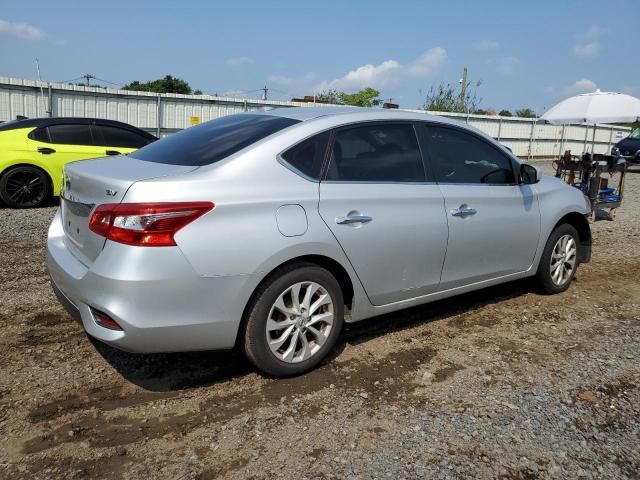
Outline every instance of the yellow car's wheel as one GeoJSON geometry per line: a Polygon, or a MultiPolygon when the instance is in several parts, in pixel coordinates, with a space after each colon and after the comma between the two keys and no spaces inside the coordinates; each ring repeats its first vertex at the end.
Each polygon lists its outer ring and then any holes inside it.
{"type": "Polygon", "coordinates": [[[29,166],[18,166],[7,170],[0,178],[0,198],[8,207],[15,208],[30,208],[42,206],[49,199],[51,192],[51,185],[48,177],[45,172],[37,168],[29,166]]]}

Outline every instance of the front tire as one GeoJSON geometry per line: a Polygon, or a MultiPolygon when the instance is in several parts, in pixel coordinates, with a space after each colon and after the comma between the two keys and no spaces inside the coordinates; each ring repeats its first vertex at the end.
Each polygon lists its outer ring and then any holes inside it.
{"type": "Polygon", "coordinates": [[[48,176],[41,170],[37,168],[29,166],[19,166],[7,170],[0,178],[0,198],[8,207],[21,209],[39,207],[45,204],[51,193],[51,186],[48,176]]]}
{"type": "Polygon", "coordinates": [[[538,281],[542,289],[545,293],[552,294],[560,293],[568,289],[579,265],[579,251],[580,245],[578,232],[572,225],[566,224],[562,224],[553,231],[550,236],[543,252],[537,274],[538,281]]]}
{"type": "Polygon", "coordinates": [[[332,274],[324,268],[308,263],[299,263],[284,268],[264,283],[256,293],[248,310],[243,339],[244,353],[251,363],[266,374],[278,377],[287,377],[301,374],[315,368],[333,349],[340,335],[344,322],[344,301],[340,285],[332,274]]]}

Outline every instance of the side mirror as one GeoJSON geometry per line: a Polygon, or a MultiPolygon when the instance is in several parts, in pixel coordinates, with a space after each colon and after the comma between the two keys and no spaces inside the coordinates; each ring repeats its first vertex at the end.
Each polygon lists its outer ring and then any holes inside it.
{"type": "Polygon", "coordinates": [[[527,164],[522,164],[520,168],[520,182],[523,184],[533,184],[537,183],[541,180],[543,173],[541,168],[527,164]]]}

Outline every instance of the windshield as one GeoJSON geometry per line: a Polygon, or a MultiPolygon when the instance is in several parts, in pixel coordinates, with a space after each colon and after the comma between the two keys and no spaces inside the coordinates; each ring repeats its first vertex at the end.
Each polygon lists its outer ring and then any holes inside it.
{"type": "Polygon", "coordinates": [[[627,137],[635,140],[640,140],[640,128],[637,128],[627,137]]]}
{"type": "Polygon", "coordinates": [[[142,160],[158,163],[189,166],[202,166],[215,163],[272,134],[299,122],[290,118],[265,115],[237,114],[227,116],[192,127],[164,138],[148,145],[130,154],[130,156],[142,160]]]}

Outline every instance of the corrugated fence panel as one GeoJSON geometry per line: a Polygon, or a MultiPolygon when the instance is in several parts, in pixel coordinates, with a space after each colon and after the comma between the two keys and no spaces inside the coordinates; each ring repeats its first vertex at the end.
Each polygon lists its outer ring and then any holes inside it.
{"type": "MultiPolygon", "coordinates": [[[[0,121],[8,121],[20,116],[34,117],[43,116],[75,116],[113,119],[125,122],[163,136],[192,125],[239,112],[260,110],[265,107],[298,107],[315,106],[311,103],[286,102],[269,100],[243,99],[203,95],[158,94],[150,92],[134,92],[122,90],[59,84],[51,84],[29,80],[0,77],[0,121]],[[160,109],[160,125],[158,125],[158,104],[160,109]]],[[[575,155],[594,148],[595,153],[608,153],[613,144],[628,135],[630,128],[598,125],[594,134],[594,126],[558,126],[539,124],[533,119],[438,112],[427,112],[436,115],[440,115],[474,126],[509,147],[517,155],[522,157],[545,156],[556,156],[569,148],[575,155]]]]}

